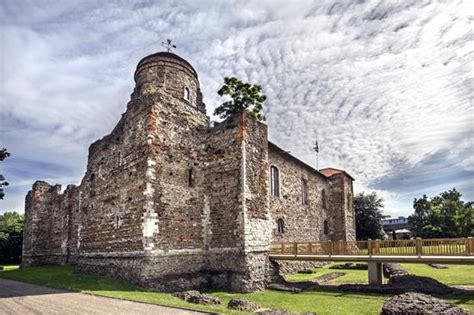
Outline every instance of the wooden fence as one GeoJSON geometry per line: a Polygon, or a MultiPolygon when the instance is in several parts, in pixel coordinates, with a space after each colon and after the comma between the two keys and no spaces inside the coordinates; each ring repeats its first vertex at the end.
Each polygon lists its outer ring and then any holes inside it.
{"type": "Polygon", "coordinates": [[[272,245],[270,254],[281,255],[349,255],[370,256],[374,255],[379,256],[474,256],[474,239],[470,237],[468,238],[440,239],[423,239],[419,238],[408,240],[379,240],[357,241],[337,241],[284,243],[272,245]]]}

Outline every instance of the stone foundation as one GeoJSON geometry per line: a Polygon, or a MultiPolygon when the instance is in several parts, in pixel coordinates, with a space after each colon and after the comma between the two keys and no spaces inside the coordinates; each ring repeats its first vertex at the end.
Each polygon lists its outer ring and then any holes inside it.
{"type": "Polygon", "coordinates": [[[281,275],[294,274],[299,272],[299,271],[321,267],[327,265],[327,262],[307,261],[276,261],[276,262],[279,266],[279,272],[281,275]]]}
{"type": "Polygon", "coordinates": [[[238,292],[250,292],[265,289],[265,279],[264,275],[265,265],[259,265],[265,261],[266,254],[243,255],[239,253],[207,253],[193,253],[158,255],[150,255],[138,254],[134,257],[125,257],[111,256],[81,257],[75,268],[77,273],[91,274],[122,279],[133,283],[138,286],[165,292],[173,292],[194,289],[223,289],[238,292]]]}

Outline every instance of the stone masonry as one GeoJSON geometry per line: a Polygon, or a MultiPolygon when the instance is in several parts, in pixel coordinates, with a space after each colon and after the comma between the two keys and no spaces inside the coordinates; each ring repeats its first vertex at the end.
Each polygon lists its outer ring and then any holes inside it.
{"type": "Polygon", "coordinates": [[[352,177],[342,170],[328,169],[317,171],[268,141],[267,126],[244,113],[239,114],[211,127],[202,98],[197,73],[187,61],[172,53],[162,52],[145,57],[139,62],[134,76],[136,84],[126,111],[112,132],[90,146],[86,173],[79,186],[69,185],[63,192],[60,185],[53,186],[43,181],[37,181],[26,197],[23,267],[48,264],[72,264],[79,272],[119,277],[144,287],[166,291],[206,288],[219,288],[242,292],[259,290],[265,287],[270,266],[268,256],[271,244],[285,241],[351,240],[355,238],[352,202],[352,177]],[[270,166],[279,170],[279,197],[271,194],[270,166]],[[306,204],[302,203],[302,179],[306,184],[306,204]],[[277,225],[285,226],[282,232],[277,225]]]}

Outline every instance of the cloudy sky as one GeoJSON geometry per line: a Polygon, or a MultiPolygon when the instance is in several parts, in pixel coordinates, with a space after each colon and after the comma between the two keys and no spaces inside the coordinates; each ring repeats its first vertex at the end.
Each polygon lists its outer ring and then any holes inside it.
{"type": "Polygon", "coordinates": [[[59,184],[79,183],[85,171],[88,145],[112,130],[125,108],[133,87],[133,73],[138,60],[148,54],[162,50],[160,43],[169,37],[177,44],[176,53],[190,61],[198,71],[209,115],[220,102],[216,93],[226,75],[261,84],[268,98],[265,107],[270,139],[310,164],[315,165],[315,157],[311,150],[311,140],[318,137],[320,144],[320,168],[328,166],[345,169],[356,178],[356,191],[376,191],[384,198],[388,215],[405,215],[412,212],[412,199],[426,193],[431,196],[454,186],[464,194],[465,199],[474,200],[474,116],[472,102],[473,80],[472,65],[474,48],[469,14],[473,9],[469,1],[375,1],[282,1],[272,0],[242,1],[82,1],[2,0],[0,6],[1,61],[0,104],[0,146],[8,148],[12,156],[2,163],[0,170],[12,184],[6,189],[6,199],[0,202],[0,213],[7,210],[23,211],[25,194],[37,178],[59,184]]]}

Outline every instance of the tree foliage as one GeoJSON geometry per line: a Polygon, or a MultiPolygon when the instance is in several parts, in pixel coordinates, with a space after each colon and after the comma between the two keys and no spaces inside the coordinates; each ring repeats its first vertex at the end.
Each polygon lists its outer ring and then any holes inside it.
{"type": "MultiPolygon", "coordinates": [[[[0,200],[3,200],[3,198],[5,195],[3,188],[4,186],[8,186],[9,184],[5,179],[5,178],[1,173],[0,175],[0,200]]],[[[4,148],[2,149],[0,149],[0,161],[2,161],[6,159],[6,158],[10,156],[10,153],[6,151],[8,150],[4,148]]]]}
{"type": "Polygon", "coordinates": [[[263,103],[266,99],[265,95],[261,94],[262,90],[261,86],[244,83],[235,77],[224,77],[224,84],[217,92],[220,97],[227,95],[231,99],[223,103],[215,109],[214,114],[223,119],[225,119],[237,113],[239,113],[245,110],[253,117],[259,121],[266,120],[262,112],[263,107],[263,103]]]}
{"type": "Polygon", "coordinates": [[[0,216],[0,264],[15,264],[21,261],[22,248],[22,244],[23,236],[22,238],[24,220],[23,215],[16,212],[6,212],[0,216]]]}
{"type": "Polygon", "coordinates": [[[354,207],[356,219],[356,237],[358,240],[377,239],[383,239],[384,237],[382,222],[383,215],[382,214],[382,210],[384,207],[382,198],[379,198],[375,192],[368,194],[362,192],[355,196],[354,201],[354,207]]]}
{"type": "Polygon", "coordinates": [[[408,221],[415,236],[423,238],[439,238],[462,237],[474,236],[474,204],[472,201],[466,202],[461,199],[462,194],[454,188],[451,190],[446,191],[430,199],[425,195],[418,199],[415,198],[413,203],[414,213],[408,217],[408,221]]]}

